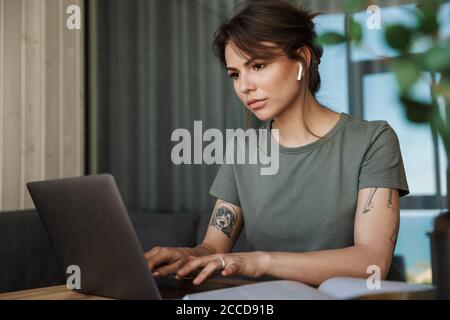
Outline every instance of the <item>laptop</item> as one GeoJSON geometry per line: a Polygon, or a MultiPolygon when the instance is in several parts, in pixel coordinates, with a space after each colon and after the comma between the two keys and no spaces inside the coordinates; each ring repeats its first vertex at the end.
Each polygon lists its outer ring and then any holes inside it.
{"type": "Polygon", "coordinates": [[[66,271],[79,269],[80,288],[72,289],[82,293],[120,299],[161,299],[161,295],[144,256],[144,252],[138,239],[114,179],[110,174],[96,175],[26,183],[28,189],[50,240],[55,249],[67,281],[72,274],[66,271]]]}

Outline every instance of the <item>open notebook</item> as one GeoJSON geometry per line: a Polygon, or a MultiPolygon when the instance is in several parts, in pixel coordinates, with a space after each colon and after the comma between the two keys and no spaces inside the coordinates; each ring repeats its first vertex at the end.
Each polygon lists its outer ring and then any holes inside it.
{"type": "Polygon", "coordinates": [[[408,292],[427,291],[435,289],[432,285],[427,285],[409,284],[404,282],[386,281],[381,281],[380,289],[369,289],[367,285],[366,279],[342,277],[336,277],[324,281],[317,289],[302,283],[294,281],[282,280],[269,281],[253,284],[186,295],[183,299],[186,300],[321,300],[352,299],[359,298],[368,295],[399,292],[408,292]]]}

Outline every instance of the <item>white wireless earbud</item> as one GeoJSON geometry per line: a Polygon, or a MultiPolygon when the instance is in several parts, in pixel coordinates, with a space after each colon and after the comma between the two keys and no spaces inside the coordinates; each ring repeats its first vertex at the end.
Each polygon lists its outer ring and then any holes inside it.
{"type": "Polygon", "coordinates": [[[302,73],[303,69],[302,65],[300,62],[298,63],[299,67],[298,73],[297,80],[300,81],[302,77],[302,73]]]}

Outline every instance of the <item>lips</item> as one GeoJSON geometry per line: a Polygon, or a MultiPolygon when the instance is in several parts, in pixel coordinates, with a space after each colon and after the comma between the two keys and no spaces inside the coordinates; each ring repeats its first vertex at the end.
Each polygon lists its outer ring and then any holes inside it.
{"type": "Polygon", "coordinates": [[[261,108],[265,103],[266,101],[266,99],[252,99],[247,102],[247,106],[251,109],[253,110],[261,108]]]}

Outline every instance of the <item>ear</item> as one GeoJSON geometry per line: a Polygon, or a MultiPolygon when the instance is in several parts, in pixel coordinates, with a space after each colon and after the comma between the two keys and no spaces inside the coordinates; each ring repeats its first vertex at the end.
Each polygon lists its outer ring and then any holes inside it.
{"type": "Polygon", "coordinates": [[[311,59],[311,50],[307,47],[302,47],[297,50],[297,52],[298,54],[301,59],[300,62],[302,62],[304,67],[307,71],[308,70],[310,65],[311,59]],[[306,67],[305,65],[306,64],[306,67]]]}

